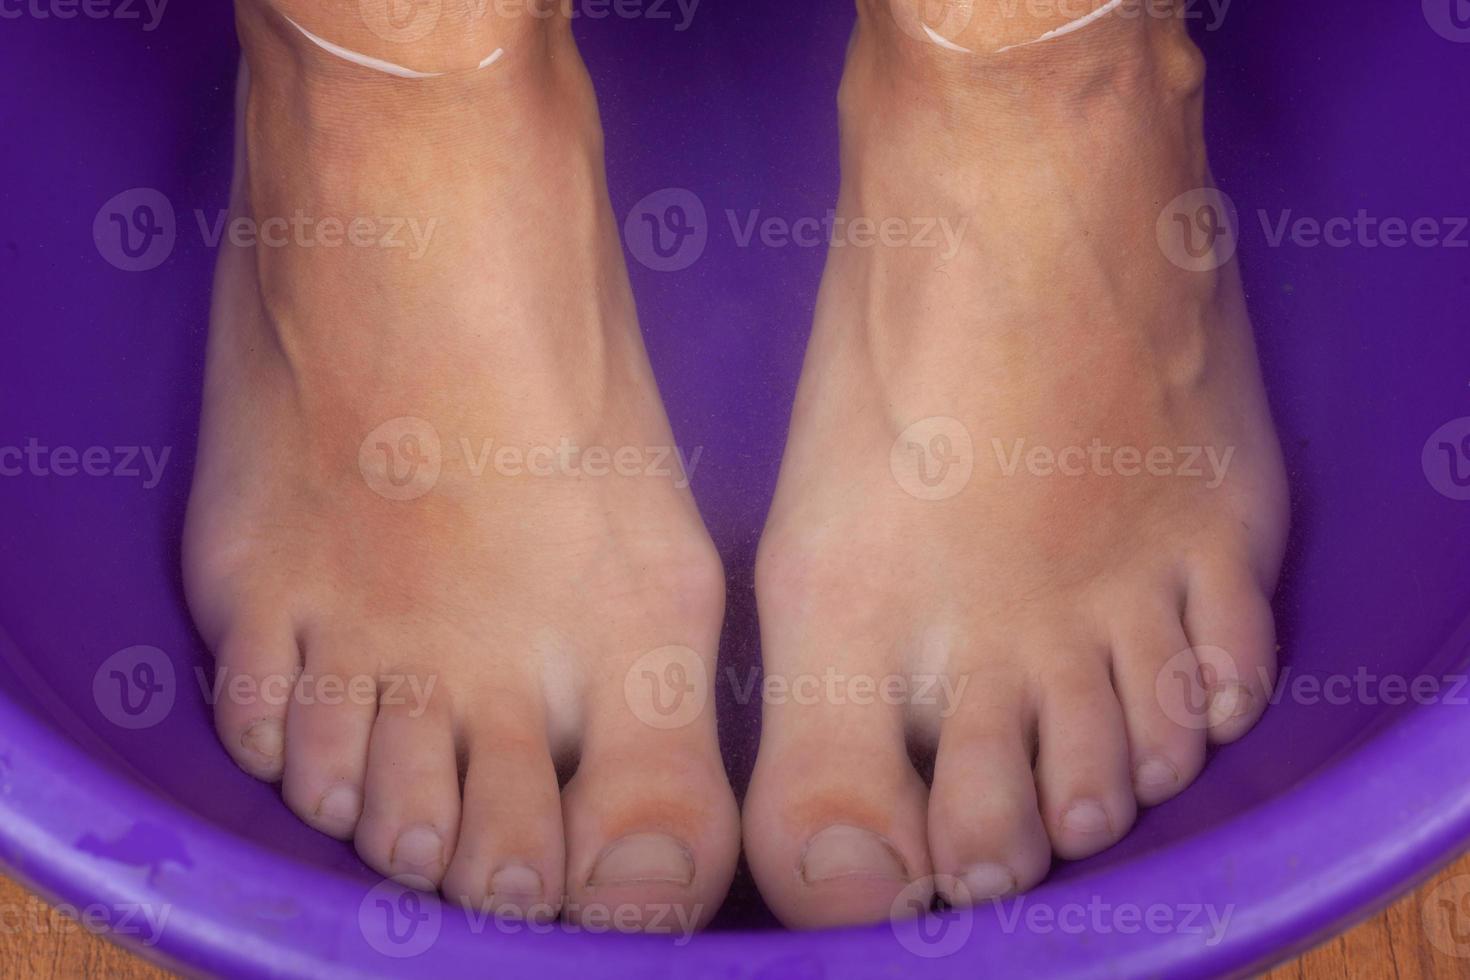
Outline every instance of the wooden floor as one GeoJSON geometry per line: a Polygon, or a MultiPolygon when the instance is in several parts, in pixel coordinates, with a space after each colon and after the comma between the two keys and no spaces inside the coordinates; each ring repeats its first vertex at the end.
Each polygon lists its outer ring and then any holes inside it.
{"type": "MultiPolygon", "coordinates": [[[[1470,857],[1469,853],[1415,893],[1369,921],[1267,975],[1268,980],[1382,980],[1453,980],[1470,977],[1470,857]]],[[[69,980],[104,978],[111,980],[159,980],[170,975],[108,943],[55,912],[13,882],[0,877],[0,977],[69,980]]]]}

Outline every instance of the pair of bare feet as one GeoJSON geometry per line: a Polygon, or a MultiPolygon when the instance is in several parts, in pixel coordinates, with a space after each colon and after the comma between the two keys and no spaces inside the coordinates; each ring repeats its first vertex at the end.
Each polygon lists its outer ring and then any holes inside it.
{"type": "Polygon", "coordinates": [[[723,571],[687,488],[638,454],[674,444],[645,356],[603,177],[596,102],[564,19],[444,16],[430,37],[392,45],[366,27],[356,4],[239,0],[245,60],[234,214],[257,223],[298,214],[357,223],[358,242],[227,243],[217,270],[198,471],[189,510],[185,562],[190,607],[222,675],[216,727],[231,755],[319,831],[353,841],[368,865],[440,888],[448,898],[509,916],[578,917],[590,908],[636,910],[624,927],[707,921],[724,899],[743,843],[762,895],[786,924],[811,927],[884,919],[901,893],[970,902],[1036,885],[1053,860],[1095,854],[1126,834],[1138,808],[1174,797],[1201,771],[1207,743],[1239,738],[1262,712],[1275,656],[1270,603],[1287,527],[1284,480],[1235,267],[1185,271],[1159,248],[1155,223],[1166,202],[1210,184],[1201,129],[1201,62],[1178,19],[1110,16],[1054,41],[992,53],[1059,25],[976,3],[964,30],[936,44],[915,30],[911,2],[863,0],[841,90],[843,217],[967,220],[962,247],[946,262],[917,247],[832,250],[756,576],[767,690],[818,694],[766,698],[759,756],[742,818],[722,767],[710,694],[723,609],[723,571]],[[433,231],[421,257],[376,235],[399,218],[433,231]],[[675,682],[699,710],[661,715],[640,684],[675,682]],[[327,49],[320,40],[433,77],[404,78],[327,49]],[[1224,463],[1213,480],[1179,466],[1191,446],[1224,463]],[[932,786],[915,772],[913,754],[935,754],[932,786]]]}

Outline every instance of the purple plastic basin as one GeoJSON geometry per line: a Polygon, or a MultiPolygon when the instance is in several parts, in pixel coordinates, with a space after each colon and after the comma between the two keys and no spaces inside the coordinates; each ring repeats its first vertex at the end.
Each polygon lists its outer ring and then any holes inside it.
{"type": "MultiPolygon", "coordinates": [[[[498,928],[436,903],[384,893],[350,849],[298,824],[271,789],[237,771],[215,740],[197,672],[209,665],[181,598],[178,552],[193,455],[212,260],[210,229],[227,200],[236,48],[228,3],[65,2],[0,0],[0,286],[0,864],[147,954],[191,971],[312,977],[386,974],[556,976],[583,970],[614,977],[1199,976],[1246,972],[1309,945],[1407,889],[1470,839],[1470,694],[1457,679],[1470,659],[1470,330],[1469,209],[1470,20],[1462,0],[1369,4],[1192,5],[1211,68],[1209,105],[1215,174],[1239,209],[1241,261],[1294,488],[1295,531],[1278,607],[1285,678],[1279,702],[1246,740],[1216,755],[1199,782],[1171,804],[1146,812],[1125,842],[1092,860],[1064,866],[1028,897],[907,925],[799,935],[778,930],[743,870],[713,930],[689,940],[498,928]],[[1351,219],[1320,241],[1299,220],[1351,219]]],[[[681,446],[704,448],[693,486],[731,574],[723,659],[741,670],[759,661],[750,578],[823,261],[822,248],[741,244],[736,233],[753,211],[791,221],[824,215],[836,193],[834,92],[851,17],[849,0],[704,0],[686,25],[676,4],[646,0],[621,17],[590,1],[578,26],[604,109],[613,204],[626,217],[655,192],[683,189],[703,206],[704,249],[663,270],[630,221],[629,261],[648,343],[681,446]]],[[[736,789],[744,790],[758,733],[758,708],[720,687],[721,728],[736,789]]]]}

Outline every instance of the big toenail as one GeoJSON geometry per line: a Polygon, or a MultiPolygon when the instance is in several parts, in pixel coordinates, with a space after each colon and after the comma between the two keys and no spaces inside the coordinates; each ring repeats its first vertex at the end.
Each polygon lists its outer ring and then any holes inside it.
{"type": "Polygon", "coordinates": [[[436,869],[443,859],[443,842],[438,832],[428,825],[416,825],[401,832],[396,841],[390,863],[396,869],[403,871],[426,870],[431,871],[436,869]]]}
{"type": "Polygon", "coordinates": [[[1148,759],[1141,763],[1135,771],[1135,779],[1138,786],[1151,789],[1166,789],[1177,785],[1179,779],[1178,774],[1174,767],[1162,759],[1148,759]]]}
{"type": "Polygon", "coordinates": [[[354,785],[347,783],[339,783],[326,792],[322,798],[317,809],[317,817],[334,824],[355,824],[361,812],[361,795],[354,785]]]}
{"type": "Polygon", "coordinates": [[[1110,822],[1106,811],[1098,802],[1090,800],[1085,800],[1074,804],[1063,813],[1061,820],[1062,827],[1068,831],[1091,836],[1110,830],[1110,822]]]}
{"type": "Polygon", "coordinates": [[[490,885],[491,898],[494,910],[498,914],[521,918],[527,917],[542,899],[542,879],[537,871],[523,864],[507,864],[492,874],[490,885]]]}
{"type": "Polygon", "coordinates": [[[1238,683],[1230,682],[1211,690],[1207,719],[1209,727],[1216,727],[1246,714],[1250,707],[1252,694],[1248,687],[1238,683]]]}
{"type": "Polygon", "coordinates": [[[882,837],[851,825],[831,825],[811,837],[802,856],[800,871],[803,880],[809,884],[845,878],[877,878],[904,881],[908,879],[904,863],[895,850],[882,837]]]}
{"type": "Polygon", "coordinates": [[[280,719],[264,719],[254,723],[245,730],[240,739],[242,746],[263,759],[275,762],[281,755],[284,745],[284,728],[280,719]]]}
{"type": "MultiPolygon", "coordinates": [[[[1000,865],[987,863],[974,866],[960,876],[960,880],[968,894],[959,897],[967,899],[970,903],[974,903],[1010,894],[1016,890],[1017,884],[1015,877],[1008,869],[1000,865]]],[[[950,904],[958,904],[952,900],[950,904]]]]}
{"type": "Polygon", "coordinates": [[[649,832],[629,835],[609,845],[598,859],[588,880],[588,887],[629,885],[643,883],[670,883],[680,885],[690,885],[694,875],[693,859],[687,847],[667,834],[649,832]]]}

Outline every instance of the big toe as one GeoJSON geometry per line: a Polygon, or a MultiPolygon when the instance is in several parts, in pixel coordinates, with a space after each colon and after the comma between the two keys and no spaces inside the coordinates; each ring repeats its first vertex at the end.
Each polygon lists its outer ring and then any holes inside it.
{"type": "Polygon", "coordinates": [[[711,702],[685,724],[650,724],[621,699],[622,692],[592,710],[577,771],[562,795],[567,845],[566,916],[584,927],[683,935],[703,927],[721,906],[733,876],[739,848],[739,814],[721,761],[711,702]]]}
{"type": "MultiPolygon", "coordinates": [[[[896,904],[913,897],[911,883],[928,878],[930,867],[925,837],[926,788],[907,757],[900,719],[883,706],[842,710],[830,705],[769,706],[759,755],[745,810],[745,843],[750,866],[764,899],[784,924],[794,928],[817,928],[877,922],[893,917],[896,904]]],[[[927,890],[916,902],[926,908],[930,894],[927,890]]]]}

